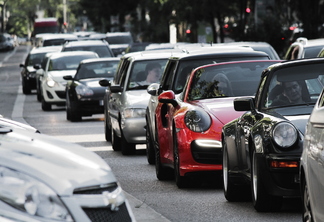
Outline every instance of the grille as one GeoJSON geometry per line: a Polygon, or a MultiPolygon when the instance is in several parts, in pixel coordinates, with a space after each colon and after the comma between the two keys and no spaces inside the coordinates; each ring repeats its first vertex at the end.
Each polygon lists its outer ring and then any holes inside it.
{"type": "Polygon", "coordinates": [[[120,206],[118,211],[111,211],[110,209],[106,208],[83,208],[84,211],[92,222],[126,222],[131,221],[131,218],[129,214],[125,203],[120,206]]]}
{"type": "MultiPolygon", "coordinates": [[[[123,203],[123,204],[119,206],[119,210],[117,211],[112,211],[108,208],[82,208],[86,214],[92,222],[124,222],[132,221],[125,203],[123,203]]],[[[111,192],[115,190],[118,186],[117,183],[110,183],[112,184],[107,184],[103,187],[96,186],[76,189],[73,194],[80,194],[84,195],[89,194],[101,194],[105,191],[111,192]]]]}

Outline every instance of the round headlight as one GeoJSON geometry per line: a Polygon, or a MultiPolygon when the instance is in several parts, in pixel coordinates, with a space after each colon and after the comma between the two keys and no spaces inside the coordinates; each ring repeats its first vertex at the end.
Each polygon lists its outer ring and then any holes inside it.
{"type": "Polygon", "coordinates": [[[185,123],[188,128],[192,131],[197,132],[203,132],[209,129],[210,125],[211,125],[211,121],[210,117],[205,111],[201,110],[189,110],[185,115],[185,123]]]}
{"type": "Polygon", "coordinates": [[[276,144],[281,147],[286,148],[290,147],[291,146],[296,142],[297,138],[297,131],[295,127],[290,123],[286,122],[281,122],[275,126],[273,130],[273,138],[276,144]]]}

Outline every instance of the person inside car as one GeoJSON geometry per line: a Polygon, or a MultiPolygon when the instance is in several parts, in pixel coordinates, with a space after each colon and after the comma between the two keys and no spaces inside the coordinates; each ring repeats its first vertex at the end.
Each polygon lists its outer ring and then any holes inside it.
{"type": "Polygon", "coordinates": [[[158,83],[160,79],[162,72],[161,66],[160,64],[156,62],[152,62],[152,63],[147,64],[145,71],[147,75],[145,82],[147,82],[149,84],[154,83],[158,83]]]}
{"type": "Polygon", "coordinates": [[[281,87],[281,94],[278,95],[273,101],[271,105],[274,106],[289,104],[297,104],[304,103],[302,96],[302,88],[299,82],[297,81],[292,81],[290,82],[282,82],[281,87]]]}

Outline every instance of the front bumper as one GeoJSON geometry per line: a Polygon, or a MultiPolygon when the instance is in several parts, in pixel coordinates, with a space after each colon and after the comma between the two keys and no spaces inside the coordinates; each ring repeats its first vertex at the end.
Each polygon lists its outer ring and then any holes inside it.
{"type": "Polygon", "coordinates": [[[142,118],[132,118],[122,119],[121,122],[121,129],[124,136],[127,141],[127,142],[132,143],[141,144],[145,144],[146,142],[146,129],[145,131],[146,122],[145,117],[140,117],[142,118]]]}
{"type": "Polygon", "coordinates": [[[262,178],[260,178],[268,193],[275,196],[287,196],[296,197],[300,196],[299,168],[300,162],[300,156],[296,155],[292,156],[274,155],[269,155],[257,154],[255,158],[258,158],[258,163],[260,163],[259,169],[262,171],[262,178]],[[297,163],[297,167],[271,167],[271,162],[279,162],[297,163]]]}

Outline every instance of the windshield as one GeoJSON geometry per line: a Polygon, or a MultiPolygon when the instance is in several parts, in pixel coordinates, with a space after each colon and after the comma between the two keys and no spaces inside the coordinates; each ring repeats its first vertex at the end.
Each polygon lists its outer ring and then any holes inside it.
{"type": "Polygon", "coordinates": [[[309,64],[305,65],[301,64],[302,65],[297,65],[278,70],[274,74],[271,78],[270,84],[268,85],[266,97],[264,103],[265,108],[294,106],[297,105],[313,104],[317,101],[318,97],[322,90],[324,85],[324,64],[309,64]]]}
{"type": "Polygon", "coordinates": [[[263,70],[272,64],[277,62],[274,61],[264,62],[237,63],[211,66],[199,69],[195,72],[191,82],[190,87],[188,91],[188,100],[197,100],[211,98],[227,97],[248,96],[252,96],[256,93],[257,89],[261,76],[263,70]]]}
{"type": "Polygon", "coordinates": [[[133,41],[131,36],[108,36],[107,39],[108,43],[111,44],[131,44],[133,41]]]}
{"type": "Polygon", "coordinates": [[[97,78],[107,77],[109,78],[113,78],[115,74],[119,61],[120,60],[115,60],[117,61],[104,61],[88,63],[82,64],[79,68],[75,76],[75,79],[97,78]]]}
{"type": "Polygon", "coordinates": [[[53,59],[50,61],[48,70],[50,71],[57,70],[76,70],[80,62],[85,59],[96,58],[95,54],[89,55],[89,54],[87,55],[81,55],[67,56],[54,59],[53,59]]]}
{"type": "Polygon", "coordinates": [[[129,90],[138,89],[146,89],[150,84],[155,83],[160,83],[162,73],[163,73],[165,66],[167,62],[167,59],[161,59],[157,60],[153,60],[139,61],[134,62],[129,76],[129,80],[127,89],[129,90]]]}
{"type": "Polygon", "coordinates": [[[61,51],[90,51],[95,52],[97,53],[99,57],[103,58],[104,57],[114,57],[112,53],[110,51],[107,46],[99,45],[97,46],[80,46],[70,47],[66,47],[61,51]]]}

